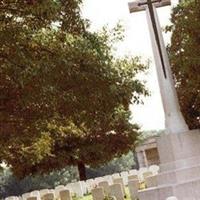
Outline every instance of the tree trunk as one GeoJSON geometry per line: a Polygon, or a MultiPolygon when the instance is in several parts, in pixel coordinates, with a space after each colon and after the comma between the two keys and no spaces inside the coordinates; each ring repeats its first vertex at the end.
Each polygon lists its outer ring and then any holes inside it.
{"type": "Polygon", "coordinates": [[[86,180],[87,179],[86,175],[86,171],[85,164],[84,163],[80,161],[79,163],[78,161],[78,166],[79,176],[80,180],[86,180]]]}

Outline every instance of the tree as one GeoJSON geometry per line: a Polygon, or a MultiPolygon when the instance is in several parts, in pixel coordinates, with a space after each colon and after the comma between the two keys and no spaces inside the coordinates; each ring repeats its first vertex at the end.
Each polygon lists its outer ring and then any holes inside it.
{"type": "Polygon", "coordinates": [[[87,168],[87,176],[88,178],[92,178],[101,177],[110,174],[119,173],[123,171],[128,171],[134,167],[135,165],[133,152],[131,151],[129,151],[129,153],[118,158],[115,158],[109,162],[97,168],[87,168]]]}
{"type": "Polygon", "coordinates": [[[174,8],[171,19],[172,25],[166,28],[168,31],[172,31],[172,35],[171,44],[168,49],[173,73],[176,84],[177,91],[182,112],[190,129],[196,129],[200,128],[200,75],[199,77],[200,69],[200,12],[199,8],[200,6],[200,0],[189,0],[185,1],[183,0],[178,6],[174,8]]]}
{"type": "Polygon", "coordinates": [[[4,199],[9,196],[21,196],[22,194],[36,190],[45,189],[49,189],[54,188],[59,185],[65,185],[72,182],[74,180],[78,179],[77,174],[78,176],[77,170],[73,167],[67,167],[63,169],[58,171],[53,171],[49,174],[47,175],[33,176],[28,176],[22,179],[19,179],[13,175],[9,168],[5,169],[4,170],[0,175],[0,197],[4,199]]]}
{"type": "Polygon", "coordinates": [[[0,86],[1,100],[1,111],[0,118],[1,122],[0,143],[0,160],[5,162],[12,167],[12,171],[19,177],[41,173],[46,173],[56,169],[61,169],[69,165],[78,165],[81,179],[85,179],[85,164],[95,166],[108,161],[127,152],[133,147],[138,135],[138,126],[129,123],[130,115],[129,106],[131,102],[140,103],[142,95],[149,95],[142,82],[135,78],[137,74],[146,70],[147,66],[140,63],[139,58],[114,59],[112,47],[114,41],[122,39],[120,26],[108,33],[105,29],[99,33],[89,33],[86,22],[79,17],[79,1],[74,0],[68,1],[55,1],[51,0],[45,1],[3,1],[0,5],[2,22],[0,26],[0,64],[1,82],[0,86]]]}

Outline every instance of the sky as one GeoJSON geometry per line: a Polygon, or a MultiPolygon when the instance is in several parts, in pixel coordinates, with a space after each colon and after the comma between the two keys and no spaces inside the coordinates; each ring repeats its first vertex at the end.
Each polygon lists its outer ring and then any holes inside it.
{"type": "MultiPolygon", "coordinates": [[[[132,117],[132,122],[139,124],[142,130],[157,130],[164,129],[164,115],[159,89],[155,67],[154,60],[152,52],[151,43],[146,19],[146,15],[144,11],[130,14],[128,8],[128,0],[83,0],[82,13],[83,17],[89,19],[91,23],[91,30],[94,31],[100,30],[103,26],[107,25],[109,28],[113,28],[120,21],[124,27],[125,31],[124,33],[125,37],[124,41],[116,46],[117,50],[117,55],[121,56],[126,55],[141,56],[143,60],[151,59],[150,69],[148,70],[148,74],[142,75],[140,78],[146,81],[146,87],[150,90],[151,96],[144,98],[144,105],[131,105],[132,117]]],[[[177,4],[177,0],[172,0],[172,6],[168,6],[161,8],[157,9],[160,22],[162,28],[170,24],[170,15],[172,7],[177,4]]],[[[170,35],[163,33],[165,42],[167,45],[170,41],[170,35]]]]}

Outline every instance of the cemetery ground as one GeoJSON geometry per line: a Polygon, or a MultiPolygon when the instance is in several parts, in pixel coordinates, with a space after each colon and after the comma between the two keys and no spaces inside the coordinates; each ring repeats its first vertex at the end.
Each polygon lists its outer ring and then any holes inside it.
{"type": "MultiPolygon", "coordinates": [[[[81,198],[75,197],[77,196],[72,197],[73,200],[93,200],[92,195],[93,194],[89,194],[81,198]]],[[[126,194],[125,200],[131,200],[131,198],[127,187],[125,188],[126,194]]],[[[108,200],[109,197],[107,195],[107,199],[106,197],[105,200],[108,200]]]]}
{"type": "Polygon", "coordinates": [[[134,169],[128,171],[124,171],[120,173],[115,173],[111,175],[101,176],[103,177],[97,177],[93,179],[88,179],[85,181],[80,181],[68,183],[67,185],[59,185],[54,188],[36,190],[25,193],[20,196],[10,196],[5,198],[5,200],[110,200],[134,200],[138,199],[138,192],[142,190],[150,187],[155,186],[159,170],[159,166],[155,165],[151,165],[150,167],[143,167],[138,170],[134,169]]]}

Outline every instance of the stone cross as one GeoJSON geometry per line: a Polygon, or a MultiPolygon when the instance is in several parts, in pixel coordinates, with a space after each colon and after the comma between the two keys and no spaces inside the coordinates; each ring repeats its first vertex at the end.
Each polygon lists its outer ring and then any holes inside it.
{"type": "Polygon", "coordinates": [[[131,13],[145,10],[147,15],[147,20],[149,27],[154,56],[158,78],[159,86],[161,95],[162,103],[164,108],[165,118],[165,127],[167,133],[180,133],[188,131],[188,127],[186,123],[180,110],[180,106],[179,106],[177,94],[175,88],[170,65],[162,34],[161,28],[159,22],[157,13],[156,8],[166,6],[171,4],[171,0],[140,0],[129,3],[129,9],[131,13]]]}

